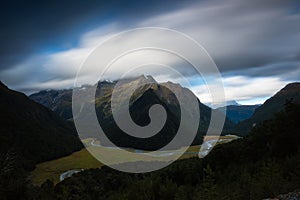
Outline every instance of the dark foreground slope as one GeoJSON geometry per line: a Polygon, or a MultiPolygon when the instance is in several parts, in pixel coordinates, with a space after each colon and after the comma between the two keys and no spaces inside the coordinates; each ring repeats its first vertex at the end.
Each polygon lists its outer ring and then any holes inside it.
{"type": "Polygon", "coordinates": [[[25,161],[27,162],[29,169],[33,167],[35,163],[49,160],[57,158],[71,153],[82,148],[82,145],[76,134],[76,131],[73,125],[69,123],[47,108],[31,100],[25,95],[22,93],[11,90],[2,83],[0,81],[0,120],[1,118],[0,134],[1,152],[5,153],[9,151],[13,151],[25,161]]]}
{"type": "Polygon", "coordinates": [[[275,113],[279,112],[283,110],[284,110],[285,104],[290,101],[294,103],[295,104],[299,104],[300,106],[300,83],[296,82],[295,83],[291,83],[287,85],[273,96],[266,101],[265,100],[264,104],[257,108],[254,113],[250,118],[239,123],[235,128],[235,132],[242,136],[247,135],[251,129],[253,127],[264,121],[273,117],[275,113]]]}
{"type": "Polygon", "coordinates": [[[88,170],[75,175],[65,180],[54,187],[49,181],[45,185],[34,194],[38,197],[53,196],[49,199],[116,199],[120,200],[125,199],[141,199],[145,200],[152,199],[166,199],[195,200],[204,199],[209,200],[222,199],[235,200],[246,199],[255,200],[273,197],[293,191],[300,188],[300,146],[299,142],[300,138],[300,107],[292,104],[286,105],[286,111],[277,114],[276,118],[264,122],[259,126],[255,128],[249,136],[226,144],[216,146],[208,156],[201,160],[196,158],[178,161],[166,168],[152,173],[142,174],[131,174],[118,172],[107,167],[100,169],[88,170]]]}

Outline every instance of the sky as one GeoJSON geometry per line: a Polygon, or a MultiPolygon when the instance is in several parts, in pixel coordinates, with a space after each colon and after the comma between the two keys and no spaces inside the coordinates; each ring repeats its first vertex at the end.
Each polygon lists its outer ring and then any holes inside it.
{"type": "MultiPolygon", "coordinates": [[[[74,84],[74,80],[81,65],[91,52],[106,39],[120,32],[136,28],[151,27],[159,27],[171,29],[182,32],[192,38],[204,47],[217,66],[221,73],[227,101],[234,100],[242,104],[253,104],[262,103],[280,89],[290,82],[300,81],[300,3],[296,1],[282,0],[255,0],[251,1],[237,0],[169,1],[87,1],[73,1],[51,1],[47,2],[35,1],[4,1],[1,6],[0,30],[0,80],[11,88],[28,94],[46,89],[56,89],[71,88],[74,84]]],[[[107,79],[115,79],[126,72],[126,61],[131,60],[144,60],[149,52],[137,52],[125,59],[108,75],[107,79]]],[[[158,59],[175,66],[178,71],[193,81],[193,71],[183,63],[169,56],[157,55],[158,59]]],[[[209,104],[211,98],[207,91],[207,87],[201,82],[195,81],[190,88],[199,98],[203,102],[209,104]]],[[[154,41],[155,37],[165,38],[169,35],[146,35],[137,33],[134,37],[126,38],[126,45],[130,45],[138,41],[154,41]]],[[[168,80],[176,82],[180,82],[177,77],[156,68],[153,76],[160,81],[168,80]]],[[[88,83],[89,77],[83,76],[79,78],[84,83],[88,83]]],[[[115,49],[120,48],[120,44],[116,43],[110,48],[115,49]]],[[[174,46],[182,44],[174,42],[174,46]]]]}

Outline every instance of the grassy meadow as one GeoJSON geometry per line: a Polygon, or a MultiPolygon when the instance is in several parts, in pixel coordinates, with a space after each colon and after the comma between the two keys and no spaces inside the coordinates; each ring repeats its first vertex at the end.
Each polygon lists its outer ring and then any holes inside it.
{"type": "MultiPolygon", "coordinates": [[[[60,174],[73,169],[82,169],[99,168],[104,165],[93,157],[90,152],[94,152],[101,151],[102,154],[108,155],[113,154],[114,156],[110,158],[110,163],[114,164],[118,164],[124,162],[133,162],[142,160],[145,161],[165,161],[166,157],[144,156],[137,154],[129,158],[124,158],[122,154],[118,150],[114,149],[96,146],[92,146],[91,143],[93,139],[87,139],[83,141],[87,147],[67,156],[57,159],[41,163],[37,165],[35,170],[31,173],[30,178],[34,185],[40,185],[48,179],[53,181],[56,185],[59,181],[60,174]]],[[[179,159],[184,159],[197,156],[200,149],[200,144],[195,146],[190,146],[184,154],[179,159]]],[[[175,155],[167,157],[169,160],[173,160],[177,157],[175,155]]],[[[184,148],[182,148],[175,151],[182,152],[184,148]]],[[[226,138],[220,137],[226,139],[230,139],[230,137],[225,136],[226,138]]],[[[216,138],[210,138],[207,140],[214,139],[216,138]]],[[[98,142],[94,142],[94,144],[98,144],[98,142]]],[[[132,149],[127,151],[133,151],[132,149]]]]}

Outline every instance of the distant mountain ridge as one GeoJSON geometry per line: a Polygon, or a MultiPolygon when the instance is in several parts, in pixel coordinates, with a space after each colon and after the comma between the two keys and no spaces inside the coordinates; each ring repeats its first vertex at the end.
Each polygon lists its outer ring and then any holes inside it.
{"type": "Polygon", "coordinates": [[[206,105],[214,109],[215,109],[226,106],[232,106],[230,105],[238,106],[242,104],[240,104],[234,100],[230,100],[228,101],[223,102],[225,103],[219,104],[220,103],[215,104],[209,103],[207,101],[206,105]]]}
{"type": "Polygon", "coordinates": [[[242,136],[248,134],[251,129],[251,128],[264,121],[273,118],[276,112],[277,113],[284,110],[286,102],[291,102],[295,104],[300,104],[300,82],[294,82],[296,83],[291,83],[287,85],[279,91],[273,96],[267,100],[262,105],[257,108],[252,116],[248,119],[241,122],[236,126],[234,131],[237,133],[242,136]]]}
{"type": "Polygon", "coordinates": [[[228,106],[233,106],[231,105],[236,106],[242,105],[240,104],[234,100],[229,100],[231,101],[227,101],[226,104],[228,106]]]}
{"type": "Polygon", "coordinates": [[[74,126],[58,116],[58,115],[49,109],[31,100],[25,94],[11,90],[0,81],[0,106],[1,110],[0,115],[1,120],[0,133],[1,152],[5,152],[11,149],[13,149],[22,155],[22,158],[26,158],[26,161],[31,161],[31,168],[36,163],[53,159],[69,154],[82,148],[82,144],[77,136],[74,126]]]}
{"type": "MultiPolygon", "coordinates": [[[[100,124],[109,139],[119,146],[130,147],[141,149],[156,149],[162,147],[172,139],[176,133],[180,123],[180,107],[175,96],[168,88],[175,90],[182,96],[197,98],[189,89],[181,87],[179,84],[175,84],[170,82],[158,84],[151,76],[143,76],[121,80],[122,84],[119,93],[128,91],[131,88],[141,83],[146,84],[135,91],[131,98],[129,110],[132,118],[136,124],[143,126],[148,124],[150,119],[148,115],[149,109],[153,104],[159,104],[164,106],[168,115],[167,121],[164,127],[159,133],[148,140],[144,139],[139,139],[133,138],[121,131],[115,123],[114,119],[111,113],[111,98],[112,92],[117,82],[102,81],[97,83],[96,98],[95,107],[100,124]]],[[[71,109],[71,96],[72,90],[62,90],[60,91],[43,91],[31,95],[30,98],[47,106],[52,109],[63,117],[69,119],[70,116],[65,114],[71,109]]],[[[200,112],[200,119],[198,132],[194,144],[200,144],[209,124],[212,109],[198,101],[200,112]]],[[[226,119],[225,126],[225,131],[233,128],[233,123],[226,119]]],[[[89,91],[89,87],[79,88],[77,89],[89,91]]],[[[221,115],[224,113],[217,112],[221,115]]]]}
{"type": "MultiPolygon", "coordinates": [[[[238,104],[240,105],[232,105],[226,106],[226,115],[232,122],[237,123],[238,123],[251,117],[255,111],[255,109],[259,107],[261,105],[242,105],[238,104]]],[[[224,113],[225,107],[219,107],[221,108],[216,108],[220,111],[224,113]]]]}

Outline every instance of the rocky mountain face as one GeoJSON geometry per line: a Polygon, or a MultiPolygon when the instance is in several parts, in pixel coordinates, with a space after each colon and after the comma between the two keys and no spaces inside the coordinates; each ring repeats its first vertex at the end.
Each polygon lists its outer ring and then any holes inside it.
{"type": "MultiPolygon", "coordinates": [[[[259,107],[261,105],[228,105],[230,106],[226,106],[226,116],[233,122],[237,124],[238,123],[251,117],[255,111],[255,109],[259,107]]],[[[225,107],[221,107],[216,109],[219,110],[219,111],[224,113],[224,111],[225,107]]]]}
{"type": "Polygon", "coordinates": [[[69,119],[72,118],[72,104],[71,106],[72,98],[72,90],[48,90],[46,91],[41,91],[37,93],[30,95],[29,98],[49,108],[65,119],[69,119]]]}
{"type": "MultiPolygon", "coordinates": [[[[176,91],[179,97],[183,97],[187,99],[193,98],[197,99],[200,112],[199,130],[193,144],[200,144],[202,141],[202,136],[205,134],[209,124],[212,110],[207,106],[201,103],[191,91],[179,85],[170,82],[158,84],[151,76],[139,76],[139,77],[121,80],[118,82],[111,82],[105,81],[97,83],[97,88],[95,98],[95,106],[98,120],[107,137],[117,145],[125,147],[132,147],[140,149],[146,149],[151,150],[158,149],[170,142],[176,134],[180,124],[181,118],[181,112],[179,103],[175,95],[172,91],[176,91]],[[119,96],[116,100],[117,104],[121,104],[127,93],[138,85],[144,85],[134,90],[134,92],[130,99],[129,110],[132,119],[137,125],[144,126],[150,123],[149,110],[153,104],[157,104],[161,105],[165,108],[167,115],[167,119],[165,124],[161,130],[155,135],[149,138],[139,138],[131,136],[123,132],[118,126],[115,121],[111,111],[111,104],[112,92],[117,83],[119,86],[115,92],[119,96]]],[[[67,115],[64,115],[62,111],[71,110],[71,102],[65,102],[66,99],[71,99],[71,90],[62,90],[60,91],[44,91],[31,95],[30,98],[47,106],[47,105],[60,115],[66,118],[71,118],[67,115]],[[58,102],[53,104],[44,102],[58,102]],[[51,99],[46,101],[45,99],[51,99]]],[[[224,133],[225,132],[233,127],[233,123],[226,118],[224,133]]],[[[78,89],[88,91],[90,86],[86,86],[78,89]]],[[[190,134],[188,126],[186,128],[186,134],[190,134]]],[[[219,116],[224,113],[218,112],[219,116]]],[[[185,105],[187,108],[189,105],[185,105]]],[[[193,113],[189,113],[191,116],[193,113]]]]}
{"type": "Polygon", "coordinates": [[[295,104],[300,104],[300,83],[298,82],[294,82],[296,83],[291,83],[287,85],[273,96],[266,101],[265,101],[263,105],[259,106],[255,111],[253,115],[248,119],[241,122],[235,127],[235,132],[242,136],[247,134],[250,130],[253,126],[254,127],[265,120],[272,118],[275,114],[283,110],[284,110],[286,102],[291,102],[295,104]]]}
{"type": "Polygon", "coordinates": [[[61,118],[55,113],[49,109],[29,99],[25,94],[11,90],[0,81],[0,106],[1,110],[0,115],[1,121],[0,132],[1,152],[6,152],[12,150],[16,153],[20,154],[21,157],[26,159],[32,167],[36,163],[60,157],[71,153],[82,148],[82,144],[78,138],[74,126],[70,123],[61,118]]]}

